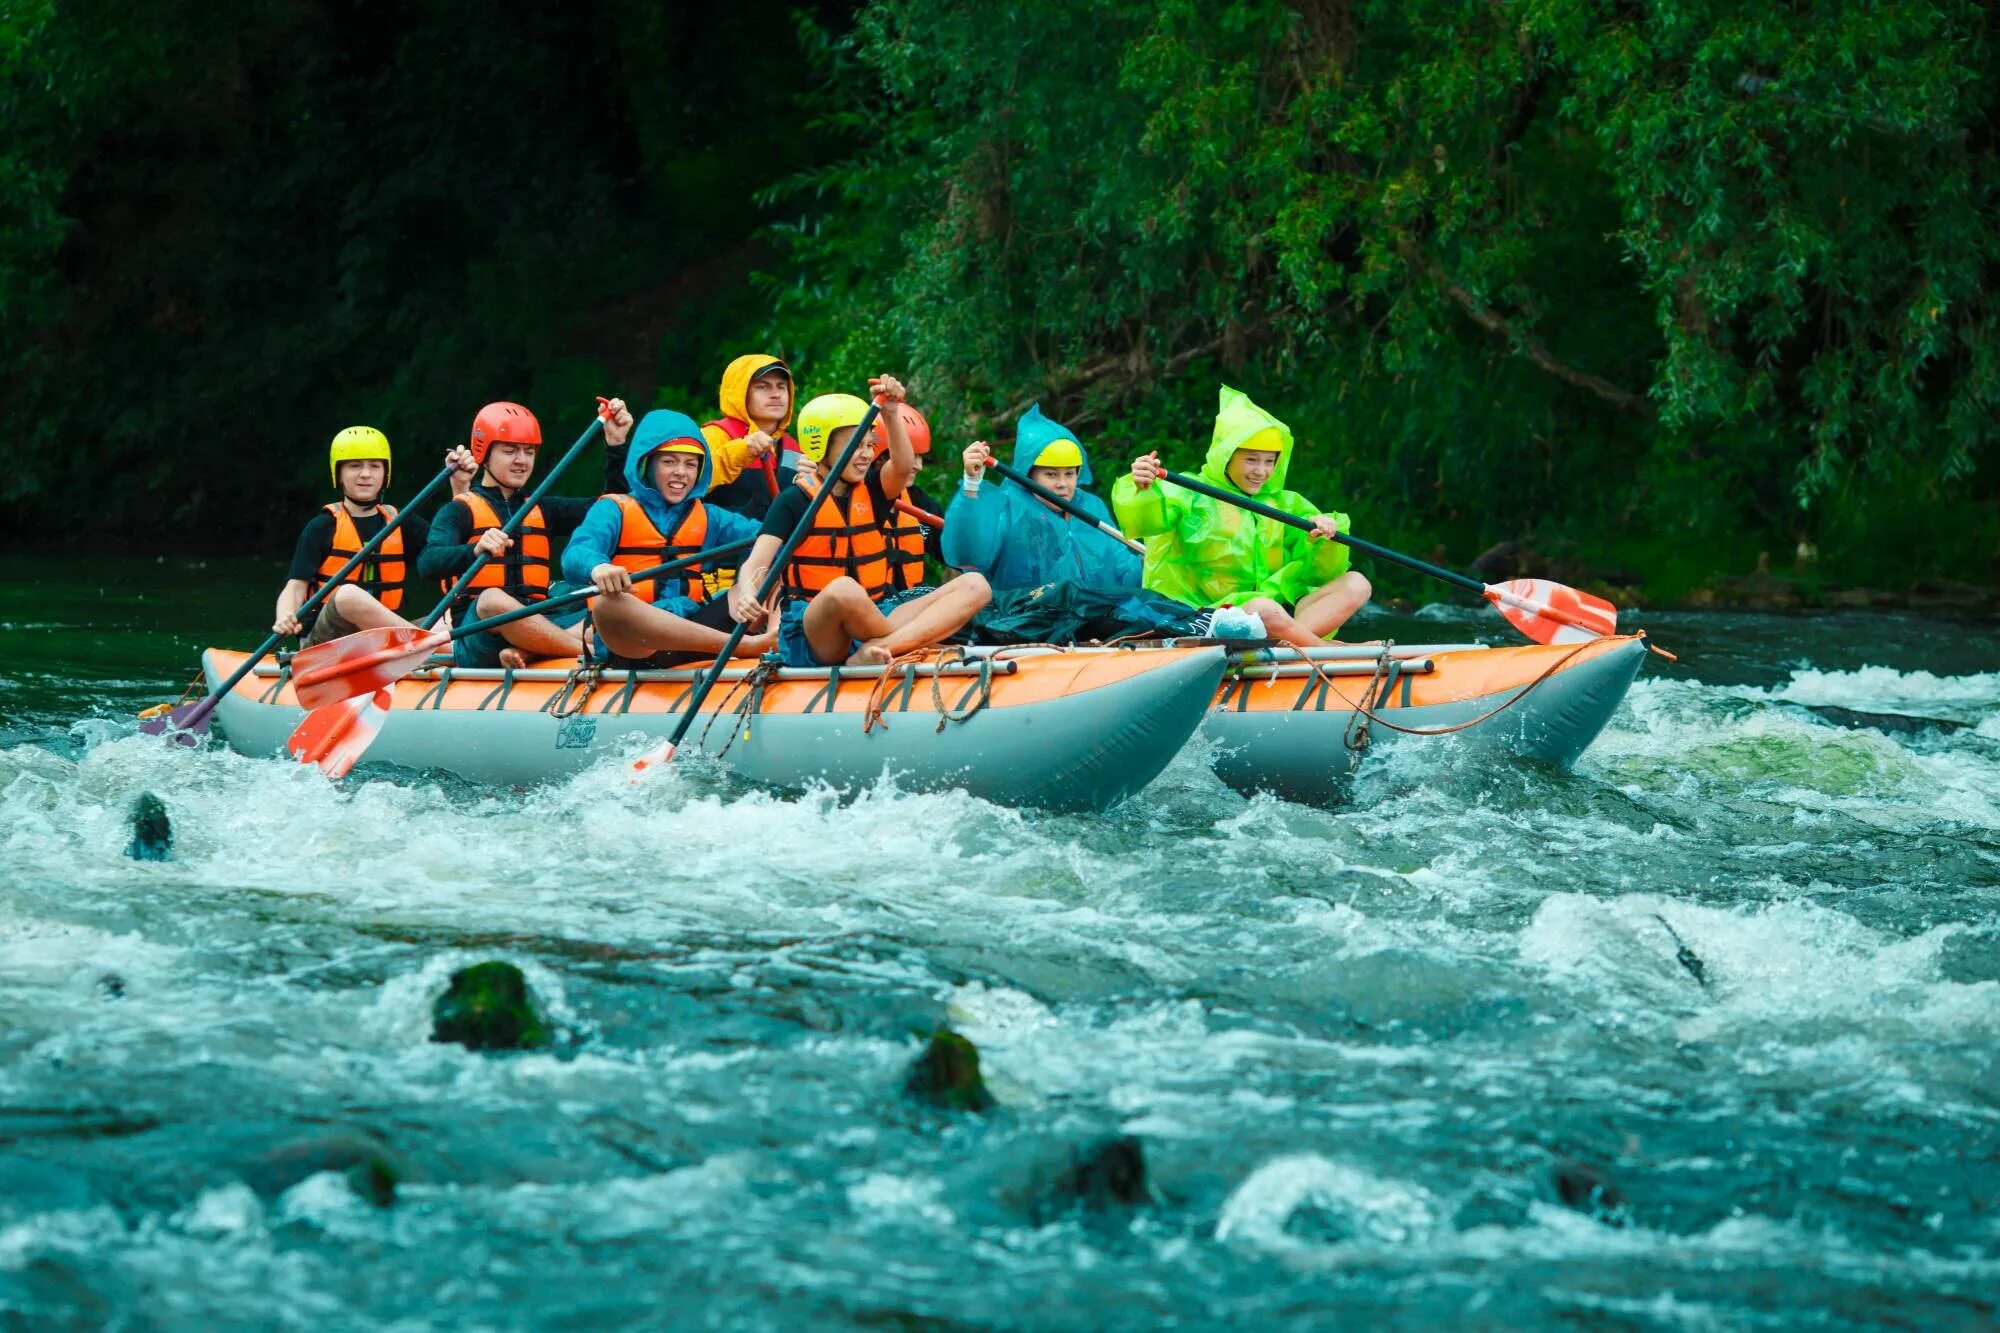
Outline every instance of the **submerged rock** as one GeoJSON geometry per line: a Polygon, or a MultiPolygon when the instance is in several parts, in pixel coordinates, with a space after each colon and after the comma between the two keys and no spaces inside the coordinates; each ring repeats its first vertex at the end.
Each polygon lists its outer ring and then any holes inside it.
{"type": "Polygon", "coordinates": [[[433,1003],[433,1042],[458,1043],[474,1051],[538,1049],[549,1044],[549,1031],[519,968],[511,963],[490,960],[453,973],[448,990],[433,1003]]]}
{"type": "Polygon", "coordinates": [[[1894,734],[1917,734],[1932,730],[1948,733],[1962,729],[1966,724],[1958,721],[1920,716],[1855,710],[1832,705],[1808,705],[1800,705],[1823,720],[1847,729],[1872,729],[1894,734]]]}
{"type": "Polygon", "coordinates": [[[1565,1205],[1609,1226],[1622,1227],[1629,1223],[1629,1207],[1622,1193],[1601,1168],[1575,1159],[1557,1162],[1552,1173],[1552,1183],[1558,1199],[1565,1205]]]}
{"type": "Polygon", "coordinates": [[[978,1050],[973,1043],[959,1034],[940,1028],[933,1033],[925,1050],[912,1066],[905,1083],[905,1091],[911,1096],[949,1110],[981,1112],[996,1104],[982,1080],[978,1050]]]}
{"type": "Polygon", "coordinates": [[[143,861],[163,861],[171,859],[173,836],[170,820],[164,803],[153,793],[142,793],[135,802],[131,814],[133,837],[126,849],[126,856],[143,861]]]}
{"type": "Polygon", "coordinates": [[[356,1196],[379,1207],[388,1207],[395,1202],[397,1186],[404,1173],[400,1164],[381,1141],[363,1133],[338,1133],[287,1143],[259,1157],[241,1174],[253,1191],[267,1199],[275,1198],[312,1176],[331,1171],[343,1175],[356,1196]]]}
{"type": "Polygon", "coordinates": [[[1142,1205],[1152,1200],[1142,1142],[1133,1136],[1122,1135],[1099,1140],[1078,1150],[1071,1166],[1056,1182],[1059,1197],[1075,1200],[1088,1210],[1099,1211],[1142,1205]]]}

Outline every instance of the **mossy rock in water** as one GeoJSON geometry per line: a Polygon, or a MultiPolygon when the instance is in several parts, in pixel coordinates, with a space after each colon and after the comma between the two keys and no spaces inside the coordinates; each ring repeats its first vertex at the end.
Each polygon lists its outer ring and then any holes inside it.
{"type": "Polygon", "coordinates": [[[1630,1211],[1626,1199],[1604,1170],[1590,1163],[1573,1160],[1557,1162],[1552,1171],[1552,1184],[1559,1200],[1565,1205],[1609,1226],[1622,1227],[1629,1223],[1630,1211]]]}
{"type": "Polygon", "coordinates": [[[924,1051],[910,1069],[904,1088],[909,1095],[948,1110],[983,1112],[996,1104],[982,1080],[979,1054],[975,1045],[963,1036],[945,1029],[939,1029],[933,1033],[924,1051]]]}
{"type": "Polygon", "coordinates": [[[509,962],[489,961],[453,973],[448,989],[433,1005],[433,1042],[458,1043],[476,1051],[541,1049],[550,1043],[549,1031],[519,968],[509,962]]]}
{"type": "Polygon", "coordinates": [[[405,1172],[386,1146],[368,1134],[337,1133],[288,1143],[261,1156],[243,1172],[244,1181],[263,1198],[274,1198],[314,1175],[329,1172],[342,1174],[356,1196],[381,1208],[395,1203],[398,1184],[405,1172]]]}
{"type": "Polygon", "coordinates": [[[142,793],[134,803],[131,814],[133,837],[126,849],[126,855],[132,859],[146,861],[165,861],[171,859],[173,837],[171,823],[164,803],[153,793],[142,793]]]}
{"type": "Polygon", "coordinates": [[[1059,1181],[1059,1190],[1093,1212],[1146,1204],[1152,1197],[1142,1143],[1135,1136],[1121,1135],[1100,1140],[1086,1146],[1077,1153],[1072,1166],[1059,1181]]]}

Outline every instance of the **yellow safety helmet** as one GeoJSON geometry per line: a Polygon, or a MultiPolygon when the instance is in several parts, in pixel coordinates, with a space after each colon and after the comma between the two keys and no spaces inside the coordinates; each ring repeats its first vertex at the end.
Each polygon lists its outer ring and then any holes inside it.
{"type": "Polygon", "coordinates": [[[1071,439],[1064,438],[1051,441],[1036,456],[1030,466],[1056,468],[1081,467],[1083,460],[1081,449],[1077,442],[1071,439]]]}
{"type": "Polygon", "coordinates": [[[351,426],[342,430],[333,437],[329,451],[330,474],[335,490],[339,489],[338,472],[340,464],[347,461],[380,460],[385,463],[384,492],[388,487],[392,466],[391,446],[385,435],[375,428],[364,426],[351,426]]]}
{"type": "Polygon", "coordinates": [[[819,463],[825,458],[833,432],[844,427],[858,426],[868,411],[869,405],[864,399],[850,394],[827,394],[816,397],[805,404],[800,411],[797,423],[798,439],[804,457],[819,463]]]}

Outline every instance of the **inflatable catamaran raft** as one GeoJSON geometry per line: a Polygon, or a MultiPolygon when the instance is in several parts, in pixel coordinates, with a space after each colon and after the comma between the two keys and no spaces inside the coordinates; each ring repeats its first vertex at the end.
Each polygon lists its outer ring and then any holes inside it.
{"type": "MultiPolygon", "coordinates": [[[[1567,767],[1592,742],[1618,707],[1647,652],[1641,636],[1612,636],[1581,643],[1490,648],[1474,644],[1229,648],[1212,644],[1117,647],[948,649],[888,668],[758,669],[749,664],[725,673],[689,733],[689,748],[722,758],[744,779],[779,788],[866,785],[888,772],[912,790],[962,788],[999,803],[1065,810],[1100,810],[1141,789],[1162,771],[1199,725],[1218,742],[1215,770],[1230,786],[1317,804],[1336,803],[1360,756],[1388,745],[1453,743],[1490,757],[1527,757],[1567,767]]],[[[700,671],[577,671],[565,662],[519,670],[422,667],[402,680],[368,760],[414,769],[442,769],[479,781],[522,785],[561,776],[670,733],[700,671]]],[[[285,672],[264,664],[221,699],[216,716],[233,748],[251,755],[278,755],[303,716],[285,672]]],[[[244,659],[241,653],[209,649],[202,660],[212,690],[244,659]]]]}

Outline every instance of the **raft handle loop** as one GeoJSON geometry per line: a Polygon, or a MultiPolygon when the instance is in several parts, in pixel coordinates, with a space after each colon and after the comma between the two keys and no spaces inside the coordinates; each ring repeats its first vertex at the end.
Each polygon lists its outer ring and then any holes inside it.
{"type": "Polygon", "coordinates": [[[954,706],[948,708],[944,702],[942,688],[943,668],[948,665],[970,665],[972,660],[962,646],[953,645],[939,655],[932,678],[933,703],[938,713],[936,732],[943,733],[948,722],[964,723],[990,704],[993,662],[990,656],[978,659],[979,674],[976,681],[970,684],[954,706]],[[977,699],[968,704],[976,693],[977,699]]]}

